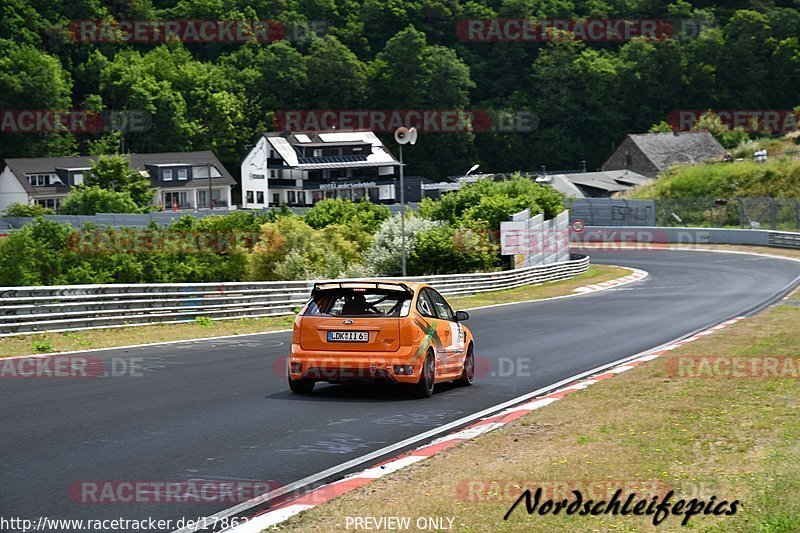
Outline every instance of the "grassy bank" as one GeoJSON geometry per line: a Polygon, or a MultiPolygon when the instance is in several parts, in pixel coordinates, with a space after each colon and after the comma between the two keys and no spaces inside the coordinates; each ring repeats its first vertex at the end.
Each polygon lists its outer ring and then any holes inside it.
{"type": "Polygon", "coordinates": [[[729,163],[702,164],[678,167],[669,171],[650,184],[633,190],[627,197],[641,199],[705,198],[760,197],[766,196],[782,198],[800,198],[800,160],[783,159],[764,163],[749,161],[729,163]]]}
{"type": "MultiPolygon", "coordinates": [[[[69,351],[191,339],[218,336],[265,332],[291,328],[294,317],[288,316],[236,319],[220,321],[199,320],[195,322],[176,324],[166,324],[80,331],[61,333],[48,333],[2,338],[0,342],[0,357],[6,356],[69,351]]],[[[568,280],[450,299],[451,304],[458,309],[509,302],[531,300],[569,294],[579,287],[622,277],[629,273],[628,269],[602,265],[591,265],[588,272],[568,280]]]]}
{"type": "Polygon", "coordinates": [[[748,357],[791,356],[800,364],[800,306],[779,305],[717,333],[686,345],[609,380],[605,380],[471,442],[382,479],[289,520],[280,529],[295,531],[343,531],[346,516],[443,516],[455,518],[454,527],[460,531],[694,531],[723,532],[746,531],[781,532],[800,531],[800,390],[797,379],[754,377],[687,377],[676,372],[677,364],[689,357],[748,357]],[[655,528],[650,517],[537,515],[528,515],[521,504],[506,522],[502,517],[525,488],[543,487],[547,496],[573,497],[568,491],[575,488],[607,498],[616,489],[650,495],[674,490],[677,497],[739,501],[738,512],[732,516],[694,516],[684,528],[681,517],[671,516],[655,528]]]}

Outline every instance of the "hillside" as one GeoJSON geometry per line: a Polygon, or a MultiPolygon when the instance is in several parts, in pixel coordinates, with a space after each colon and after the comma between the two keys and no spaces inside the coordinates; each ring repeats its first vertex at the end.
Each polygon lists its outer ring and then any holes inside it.
{"type": "Polygon", "coordinates": [[[21,110],[91,110],[102,114],[101,127],[54,134],[4,134],[0,158],[110,152],[120,147],[135,152],[213,149],[230,171],[237,172],[241,157],[257,132],[274,128],[274,118],[292,110],[473,110],[484,120],[475,132],[426,133],[408,154],[409,173],[436,178],[464,172],[475,161],[491,172],[565,168],[597,168],[628,132],[645,132],[676,109],[791,109],[800,103],[796,90],[800,76],[800,11],[796,2],[721,2],[633,0],[556,1],[480,0],[414,0],[394,2],[379,0],[327,0],[225,1],[147,0],[136,2],[78,2],[62,0],[8,0],[0,11],[0,105],[12,122],[21,110]],[[469,20],[520,19],[533,17],[569,20],[587,18],[656,20],[663,31],[654,38],[570,40],[546,31],[520,43],[506,32],[499,40],[486,31],[470,34],[469,20]],[[268,21],[273,32],[263,39],[189,38],[167,43],[159,32],[119,33],[114,21],[166,21],[254,21],[268,21]],[[122,140],[108,129],[124,122],[125,112],[144,119],[126,126],[122,140]]]}

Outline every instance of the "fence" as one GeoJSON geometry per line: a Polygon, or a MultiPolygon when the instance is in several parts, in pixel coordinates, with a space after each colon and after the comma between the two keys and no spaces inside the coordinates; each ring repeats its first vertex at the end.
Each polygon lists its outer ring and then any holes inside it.
{"type": "MultiPolygon", "coordinates": [[[[214,319],[250,318],[291,314],[306,302],[314,281],[289,281],[186,284],[98,285],[34,287],[0,287],[0,337],[9,335],[142,325],[156,323],[174,323],[192,321],[201,315],[214,319]]],[[[566,261],[522,269],[484,273],[411,277],[401,279],[430,283],[445,295],[454,296],[508,289],[530,284],[566,279],[588,271],[589,256],[573,255],[566,261]]]]}
{"type": "Polygon", "coordinates": [[[751,229],[792,230],[800,229],[800,200],[788,198],[754,197],[732,198],[680,198],[648,200],[600,199],[574,200],[570,207],[572,220],[581,219],[588,226],[624,226],[709,227],[751,229]]]}
{"type": "MultiPolygon", "coordinates": [[[[187,215],[197,218],[202,218],[215,215],[226,215],[236,212],[236,210],[214,209],[214,210],[184,211],[167,211],[139,214],[101,213],[94,215],[45,215],[43,219],[68,224],[77,229],[88,223],[98,226],[116,228],[130,227],[143,228],[154,222],[163,227],[176,220],[187,215]]],[[[33,217],[12,217],[0,216],[0,233],[7,230],[20,229],[24,224],[34,221],[33,217]]],[[[296,214],[304,214],[310,207],[290,207],[289,209],[296,214]]],[[[269,209],[245,210],[247,212],[266,214],[279,208],[267,208],[269,209]]],[[[400,212],[401,208],[400,204],[387,204],[386,208],[395,213],[400,212]]],[[[416,209],[418,204],[409,202],[406,209],[416,209]]]]}
{"type": "Polygon", "coordinates": [[[627,226],[634,225],[651,226],[656,225],[656,208],[654,200],[634,200],[603,198],[584,198],[572,200],[569,205],[571,220],[580,219],[588,226],[627,226]]]}

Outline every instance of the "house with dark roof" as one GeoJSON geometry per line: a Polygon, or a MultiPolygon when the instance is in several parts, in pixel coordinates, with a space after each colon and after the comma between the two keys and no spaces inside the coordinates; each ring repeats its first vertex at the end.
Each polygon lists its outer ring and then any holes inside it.
{"type": "Polygon", "coordinates": [[[605,171],[618,170],[629,170],[653,178],[663,171],[676,164],[693,164],[716,159],[720,159],[725,155],[725,150],[711,134],[705,131],[699,132],[676,132],[637,134],[628,135],[625,139],[602,166],[601,170],[605,171]]]}
{"type": "MultiPolygon", "coordinates": [[[[153,203],[167,209],[193,210],[209,208],[209,189],[211,208],[231,209],[231,189],[237,182],[212,152],[208,151],[187,152],[130,154],[130,167],[150,178],[152,187],[158,190],[153,203]]],[[[0,212],[13,203],[29,204],[34,203],[55,209],[63,202],[72,187],[84,183],[85,176],[98,156],[75,156],[71,157],[32,158],[10,158],[3,161],[0,176],[0,212]]]]}
{"type": "MultiPolygon", "coordinates": [[[[267,132],[260,135],[241,164],[242,208],[260,208],[285,204],[291,206],[308,206],[327,198],[366,199],[375,203],[394,203],[396,199],[395,177],[400,164],[372,131],[328,131],[324,132],[267,132]]],[[[407,196],[405,201],[415,201],[407,196]]]]}

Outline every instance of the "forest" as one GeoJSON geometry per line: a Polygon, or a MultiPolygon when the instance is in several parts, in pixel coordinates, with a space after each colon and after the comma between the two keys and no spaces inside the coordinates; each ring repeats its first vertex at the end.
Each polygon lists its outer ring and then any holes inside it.
{"type": "Polygon", "coordinates": [[[212,150],[235,175],[241,159],[259,132],[274,129],[277,120],[291,110],[469,110],[491,116],[533,116],[532,128],[476,128],[453,132],[423,132],[419,142],[407,151],[408,173],[438,179],[463,172],[477,161],[486,172],[511,172],[519,170],[597,168],[627,133],[647,131],[678,109],[794,109],[800,102],[800,2],[759,0],[726,2],[635,0],[151,0],[4,0],[0,9],[0,109],[11,117],[23,110],[82,110],[107,118],[100,127],[41,133],[14,133],[4,122],[0,139],[0,158],[135,152],[212,150]],[[465,21],[554,19],[571,21],[596,18],[656,20],[675,31],[621,39],[579,39],[556,28],[533,35],[532,39],[472,38],[464,32],[465,21]],[[132,21],[270,21],[269,38],[200,40],[115,38],[96,34],[91,39],[75,30],[88,22],[121,31],[132,21]],[[146,117],[137,123],[107,117],[146,117]]]}

